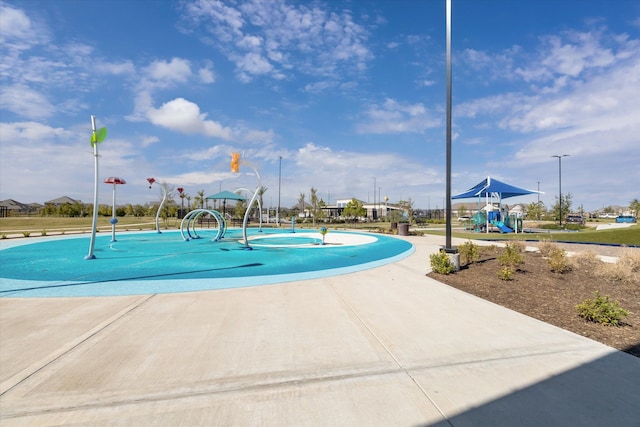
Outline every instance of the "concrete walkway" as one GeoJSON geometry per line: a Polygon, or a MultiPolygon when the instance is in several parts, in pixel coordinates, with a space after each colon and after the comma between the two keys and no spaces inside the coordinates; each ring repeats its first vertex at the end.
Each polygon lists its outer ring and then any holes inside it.
{"type": "Polygon", "coordinates": [[[414,255],[394,264],[337,277],[250,288],[180,294],[91,298],[29,299],[0,299],[0,426],[30,425],[275,426],[640,426],[640,359],[459,291],[426,277],[430,254],[437,251],[443,237],[405,237],[417,246],[414,255]]]}

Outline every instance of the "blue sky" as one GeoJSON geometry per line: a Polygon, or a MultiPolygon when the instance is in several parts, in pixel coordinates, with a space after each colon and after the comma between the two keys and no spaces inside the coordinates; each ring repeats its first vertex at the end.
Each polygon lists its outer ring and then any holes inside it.
{"type": "MultiPolygon", "coordinates": [[[[93,154],[90,146],[91,114],[108,130],[108,137],[99,147],[100,179],[115,175],[128,180],[118,191],[118,203],[144,203],[158,199],[159,189],[149,189],[145,178],[153,177],[194,195],[257,186],[256,169],[265,188],[264,205],[277,207],[280,157],[282,175],[281,206],[291,206],[313,186],[326,202],[353,197],[372,202],[386,196],[393,202],[410,197],[418,208],[443,207],[445,194],[445,83],[445,0],[325,1],[289,1],[31,0],[0,2],[0,198],[39,203],[64,195],[90,203],[93,198],[93,154]],[[238,175],[230,172],[231,151],[241,151],[245,162],[238,175]]],[[[574,207],[592,210],[611,205],[626,205],[640,193],[640,3],[634,0],[603,1],[589,0],[453,0],[452,26],[453,90],[453,195],[465,191],[488,175],[520,187],[546,192],[539,198],[551,207],[558,192],[558,161],[552,155],[570,154],[562,162],[562,192],[572,192],[574,207]]],[[[100,203],[111,203],[111,186],[100,184],[100,203]]],[[[511,200],[526,203],[537,201],[536,195],[511,200]]]]}

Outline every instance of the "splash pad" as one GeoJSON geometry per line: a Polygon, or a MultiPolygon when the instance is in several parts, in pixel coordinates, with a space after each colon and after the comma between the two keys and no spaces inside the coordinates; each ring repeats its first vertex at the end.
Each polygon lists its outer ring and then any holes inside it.
{"type": "Polygon", "coordinates": [[[365,233],[331,231],[327,234],[323,246],[321,233],[316,231],[291,232],[274,228],[262,233],[257,229],[228,229],[222,239],[213,240],[220,230],[212,228],[197,230],[199,238],[185,241],[180,231],[119,233],[118,242],[112,242],[108,235],[99,235],[95,242],[96,258],[88,262],[77,255],[86,247],[87,237],[67,236],[0,241],[0,261],[3,267],[0,273],[0,297],[74,297],[130,295],[200,291],[255,286],[289,282],[345,274],[372,268],[398,261],[414,252],[413,245],[404,240],[388,236],[365,233]],[[245,250],[245,235],[253,250],[245,250]]]}

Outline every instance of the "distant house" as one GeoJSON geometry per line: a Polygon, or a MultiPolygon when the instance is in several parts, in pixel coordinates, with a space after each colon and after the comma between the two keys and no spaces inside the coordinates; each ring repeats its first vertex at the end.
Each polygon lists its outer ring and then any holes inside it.
{"type": "Polygon", "coordinates": [[[76,203],[78,203],[82,204],[81,200],[76,200],[71,198],[67,196],[63,196],[45,202],[45,205],[52,205],[58,207],[67,203],[71,204],[72,205],[76,203]]]}
{"type": "Polygon", "coordinates": [[[526,211],[526,206],[522,204],[515,204],[510,207],[509,212],[511,214],[517,214],[518,216],[522,216],[526,215],[527,209],[526,211]]]}
{"type": "MultiPolygon", "coordinates": [[[[357,202],[361,203],[366,212],[365,216],[370,219],[376,220],[388,216],[390,212],[395,210],[405,212],[405,209],[396,205],[385,202],[383,203],[369,203],[356,199],[357,202]]],[[[340,217],[346,207],[354,198],[347,198],[345,199],[337,199],[335,205],[331,205],[324,208],[328,217],[340,217]]]]}
{"type": "Polygon", "coordinates": [[[311,217],[312,216],[311,212],[312,208],[312,205],[306,202],[303,202],[304,211],[300,211],[301,205],[300,203],[297,203],[289,208],[292,212],[298,211],[298,217],[303,218],[311,217]]]}
{"type": "Polygon", "coordinates": [[[35,204],[28,204],[22,203],[12,199],[7,199],[0,202],[0,216],[4,217],[14,215],[23,215],[30,214],[38,212],[38,209],[33,206],[35,204]]]}

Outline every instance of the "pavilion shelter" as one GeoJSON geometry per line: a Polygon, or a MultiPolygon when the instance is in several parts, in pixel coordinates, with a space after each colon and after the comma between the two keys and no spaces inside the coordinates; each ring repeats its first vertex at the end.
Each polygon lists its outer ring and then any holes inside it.
{"type": "Polygon", "coordinates": [[[206,199],[211,200],[223,200],[223,218],[226,218],[226,200],[232,200],[239,201],[241,200],[246,202],[247,198],[239,194],[226,190],[206,197],[206,199]]]}

